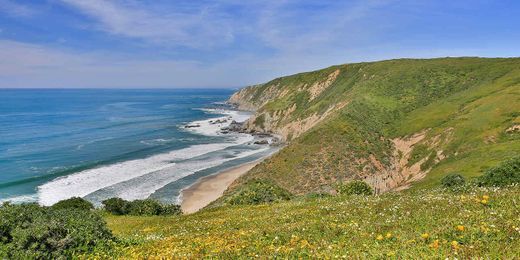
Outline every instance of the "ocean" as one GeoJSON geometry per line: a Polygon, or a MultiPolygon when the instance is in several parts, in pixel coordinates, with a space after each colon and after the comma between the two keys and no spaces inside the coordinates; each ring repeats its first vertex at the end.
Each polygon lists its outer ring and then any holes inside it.
{"type": "Polygon", "coordinates": [[[179,203],[180,191],[194,183],[200,178],[271,154],[276,149],[265,145],[253,144],[253,137],[247,134],[232,133],[224,134],[219,132],[220,128],[233,120],[244,121],[251,115],[247,112],[233,110],[223,104],[234,91],[226,89],[145,89],[133,90],[111,89],[0,89],[0,201],[25,202],[38,202],[43,205],[51,205],[60,200],[76,196],[83,197],[98,205],[104,198],[119,197],[129,200],[152,198],[168,203],[179,203]],[[225,123],[213,123],[218,117],[225,123]],[[186,124],[198,127],[185,128],[186,124]]]}

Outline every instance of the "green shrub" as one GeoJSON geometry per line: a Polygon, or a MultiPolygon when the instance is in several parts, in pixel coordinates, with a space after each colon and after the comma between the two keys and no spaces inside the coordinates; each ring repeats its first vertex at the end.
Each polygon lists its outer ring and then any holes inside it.
{"type": "Polygon", "coordinates": [[[72,198],[60,201],[52,206],[53,209],[70,209],[89,210],[94,209],[94,207],[92,203],[82,198],[78,197],[74,197],[72,198]]]}
{"type": "Polygon", "coordinates": [[[181,208],[180,205],[170,204],[172,205],[162,205],[162,209],[161,210],[160,215],[178,215],[182,214],[181,208]]]}
{"type": "Polygon", "coordinates": [[[516,184],[520,183],[520,156],[517,156],[503,162],[497,166],[489,169],[479,178],[478,183],[481,186],[504,186],[517,183],[516,184]]]}
{"type": "Polygon", "coordinates": [[[41,207],[36,204],[28,204],[14,205],[6,203],[0,207],[0,230],[1,234],[0,247],[0,258],[19,259],[39,259],[70,258],[75,254],[88,252],[97,246],[110,243],[113,239],[112,233],[107,227],[103,219],[95,211],[88,211],[71,208],[56,209],[52,207],[41,207]]]}
{"type": "Polygon", "coordinates": [[[237,205],[250,205],[290,200],[292,196],[288,191],[269,181],[265,180],[252,180],[248,182],[234,194],[227,198],[225,202],[226,204],[237,205]]]}
{"type": "Polygon", "coordinates": [[[451,173],[453,174],[449,174],[442,178],[441,183],[443,187],[447,188],[451,188],[463,186],[466,182],[463,176],[459,174],[455,173],[451,173]]]}
{"type": "Polygon", "coordinates": [[[101,202],[104,206],[105,210],[115,215],[132,215],[141,216],[164,215],[178,215],[182,213],[179,205],[169,205],[163,204],[155,200],[151,199],[128,201],[124,200],[120,198],[111,198],[101,202]]]}
{"type": "Polygon", "coordinates": [[[374,194],[372,189],[368,184],[363,181],[359,181],[355,180],[357,181],[353,181],[346,183],[344,183],[337,185],[336,190],[339,194],[346,195],[370,195],[374,194]]]}
{"type": "Polygon", "coordinates": [[[160,203],[154,200],[148,199],[144,199],[146,200],[135,200],[130,202],[129,213],[127,214],[132,215],[138,215],[136,216],[143,215],[151,216],[154,215],[160,215],[162,207],[160,203]]]}
{"type": "Polygon", "coordinates": [[[115,215],[126,215],[129,213],[129,209],[130,203],[120,198],[111,198],[103,201],[102,202],[105,210],[115,215]]]}

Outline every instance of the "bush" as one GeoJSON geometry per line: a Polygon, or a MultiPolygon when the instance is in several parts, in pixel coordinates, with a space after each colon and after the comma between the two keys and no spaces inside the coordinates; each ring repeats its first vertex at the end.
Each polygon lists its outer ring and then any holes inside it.
{"type": "Polygon", "coordinates": [[[28,204],[14,205],[6,203],[0,207],[0,258],[21,259],[36,259],[71,258],[74,254],[88,252],[97,246],[107,244],[113,240],[111,232],[107,227],[105,222],[99,215],[92,211],[79,210],[74,208],[70,208],[56,209],[52,207],[41,207],[36,204],[28,204]]]}
{"type": "Polygon", "coordinates": [[[164,215],[176,215],[181,214],[181,210],[179,205],[166,205],[159,202],[155,200],[150,199],[130,201],[127,201],[120,198],[112,198],[104,201],[102,203],[104,206],[105,210],[115,215],[132,215],[141,216],[164,215]]]}
{"type": "Polygon", "coordinates": [[[120,198],[111,198],[103,201],[102,202],[105,210],[115,215],[125,215],[129,213],[129,206],[130,206],[129,202],[124,200],[120,198]]]}
{"type": "Polygon", "coordinates": [[[176,205],[173,204],[169,205],[162,205],[162,209],[161,210],[160,215],[178,215],[182,214],[182,213],[180,205],[176,205]]]}
{"type": "Polygon", "coordinates": [[[265,180],[253,180],[248,182],[240,189],[234,194],[227,198],[225,202],[226,204],[237,205],[250,205],[290,200],[292,196],[288,191],[269,181],[265,180]]]}
{"type": "Polygon", "coordinates": [[[135,200],[128,203],[130,203],[129,210],[129,215],[145,215],[149,216],[154,215],[160,215],[162,206],[160,203],[154,200],[148,199],[144,199],[146,200],[135,200]]]}
{"type": "Polygon", "coordinates": [[[478,183],[481,186],[505,186],[520,183],[520,156],[517,156],[503,162],[497,166],[489,169],[479,178],[478,183]]]}
{"type": "Polygon", "coordinates": [[[94,209],[94,208],[93,204],[86,200],[82,198],[78,197],[74,197],[72,198],[60,201],[52,206],[53,209],[72,209],[85,210],[89,210],[94,209]]]}
{"type": "Polygon", "coordinates": [[[339,194],[346,195],[372,195],[373,191],[371,187],[366,183],[362,181],[350,181],[352,182],[344,183],[337,185],[336,189],[339,194]]]}
{"type": "Polygon", "coordinates": [[[449,174],[442,178],[441,183],[443,187],[447,188],[451,188],[463,186],[466,182],[463,176],[459,174],[455,173],[451,173],[453,174],[449,174]]]}

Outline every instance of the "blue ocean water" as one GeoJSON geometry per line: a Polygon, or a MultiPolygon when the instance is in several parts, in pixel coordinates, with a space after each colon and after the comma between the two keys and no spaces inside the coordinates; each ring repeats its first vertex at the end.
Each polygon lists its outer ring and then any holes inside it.
{"type": "Polygon", "coordinates": [[[223,110],[221,104],[233,91],[224,89],[162,89],[148,90],[94,89],[0,89],[0,200],[27,201],[38,201],[43,204],[51,204],[61,199],[74,196],[84,197],[96,202],[109,197],[117,196],[129,199],[153,197],[168,202],[176,202],[179,191],[201,177],[249,160],[255,160],[272,152],[270,148],[251,144],[252,137],[238,134],[215,134],[215,126],[207,123],[209,119],[221,117],[237,119],[248,118],[243,112],[223,110]],[[187,129],[182,126],[202,119],[201,128],[187,129]]]}

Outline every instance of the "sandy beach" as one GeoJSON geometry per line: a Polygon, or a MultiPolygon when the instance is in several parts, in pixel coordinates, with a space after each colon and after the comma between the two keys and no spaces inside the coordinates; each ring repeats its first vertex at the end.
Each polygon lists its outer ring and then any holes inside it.
{"type": "Polygon", "coordinates": [[[233,181],[251,169],[261,161],[256,161],[250,163],[244,164],[237,167],[226,170],[213,175],[202,178],[191,186],[182,191],[182,197],[181,208],[184,213],[187,214],[193,213],[201,209],[220,197],[233,181]]]}

